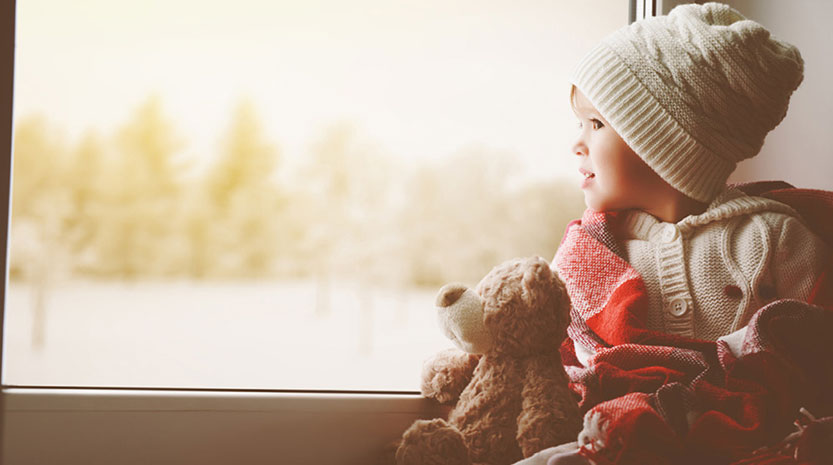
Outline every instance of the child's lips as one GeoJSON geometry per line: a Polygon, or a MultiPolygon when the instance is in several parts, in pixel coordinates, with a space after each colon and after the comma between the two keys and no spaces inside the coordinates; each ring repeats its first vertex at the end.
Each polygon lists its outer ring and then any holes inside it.
{"type": "Polygon", "coordinates": [[[582,190],[583,189],[589,186],[595,176],[596,175],[592,172],[588,170],[581,168],[578,170],[583,177],[583,180],[581,186],[582,190]]]}

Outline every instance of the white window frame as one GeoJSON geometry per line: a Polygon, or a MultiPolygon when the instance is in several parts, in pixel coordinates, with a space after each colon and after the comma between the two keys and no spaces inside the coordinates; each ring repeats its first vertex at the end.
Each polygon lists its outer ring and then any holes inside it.
{"type": "MultiPolygon", "coordinates": [[[[202,389],[117,389],[24,387],[3,384],[0,388],[0,463],[19,465],[56,463],[93,465],[136,464],[280,464],[297,465],[327,463],[348,464],[376,463],[380,453],[417,418],[429,418],[444,415],[448,410],[414,393],[359,393],[202,389]]],[[[13,132],[13,90],[15,35],[15,0],[0,0],[0,213],[3,223],[0,228],[2,301],[0,312],[0,329],[3,325],[8,268],[8,250],[13,132]]],[[[0,330],[0,372],[3,367],[3,334],[0,330]]],[[[632,17],[640,0],[630,0],[632,17]]]]}
{"type": "Polygon", "coordinates": [[[657,0],[634,0],[630,2],[630,11],[631,13],[630,22],[641,19],[657,15],[657,0]]]}

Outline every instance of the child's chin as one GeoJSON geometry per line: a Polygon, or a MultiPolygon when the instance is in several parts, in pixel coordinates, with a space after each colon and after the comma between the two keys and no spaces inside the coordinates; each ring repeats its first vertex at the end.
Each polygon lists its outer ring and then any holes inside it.
{"type": "Polygon", "coordinates": [[[585,205],[588,209],[596,211],[603,211],[604,202],[600,202],[598,198],[597,198],[591,193],[585,190],[584,195],[585,205]]]}
{"type": "Polygon", "coordinates": [[[587,208],[594,211],[601,212],[613,211],[623,209],[612,202],[608,202],[603,199],[596,198],[586,192],[585,193],[585,204],[587,208]]]}

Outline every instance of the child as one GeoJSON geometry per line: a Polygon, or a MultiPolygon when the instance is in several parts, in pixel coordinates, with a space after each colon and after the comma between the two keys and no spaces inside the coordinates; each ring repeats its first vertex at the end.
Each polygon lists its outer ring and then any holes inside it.
{"type": "MultiPolygon", "coordinates": [[[[573,303],[572,324],[562,353],[574,389],[580,396],[586,422],[577,442],[539,453],[522,464],[623,463],[731,463],[785,436],[800,406],[812,406],[830,416],[833,370],[831,345],[807,342],[833,330],[832,313],[808,302],[825,304],[830,292],[831,249],[795,208],[772,198],[791,199],[803,210],[809,196],[816,206],[831,199],[824,192],[776,189],[766,197],[750,195],[724,184],[738,161],[756,156],[767,133],[783,119],[791,95],[803,79],[803,61],[796,47],[772,38],[767,30],[724,4],[680,5],[667,16],[642,20],[609,35],[581,61],[574,75],[571,101],[582,131],[572,151],[579,157],[587,213],[569,228],[552,264],[565,281],[573,303]]],[[[765,192],[767,184],[747,188],[765,192]]]]}

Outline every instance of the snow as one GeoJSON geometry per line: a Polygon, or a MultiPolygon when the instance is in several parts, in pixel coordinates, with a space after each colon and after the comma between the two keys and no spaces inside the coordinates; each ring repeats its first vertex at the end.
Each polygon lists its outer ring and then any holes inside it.
{"type": "Polygon", "coordinates": [[[314,281],[208,283],[204,282],[140,282],[136,283],[73,281],[55,285],[46,291],[43,308],[37,311],[35,286],[13,282],[8,286],[3,380],[6,385],[198,388],[223,388],[305,390],[417,391],[422,362],[435,352],[452,346],[435,325],[434,290],[376,288],[351,282],[334,282],[324,288],[314,281]]]}

